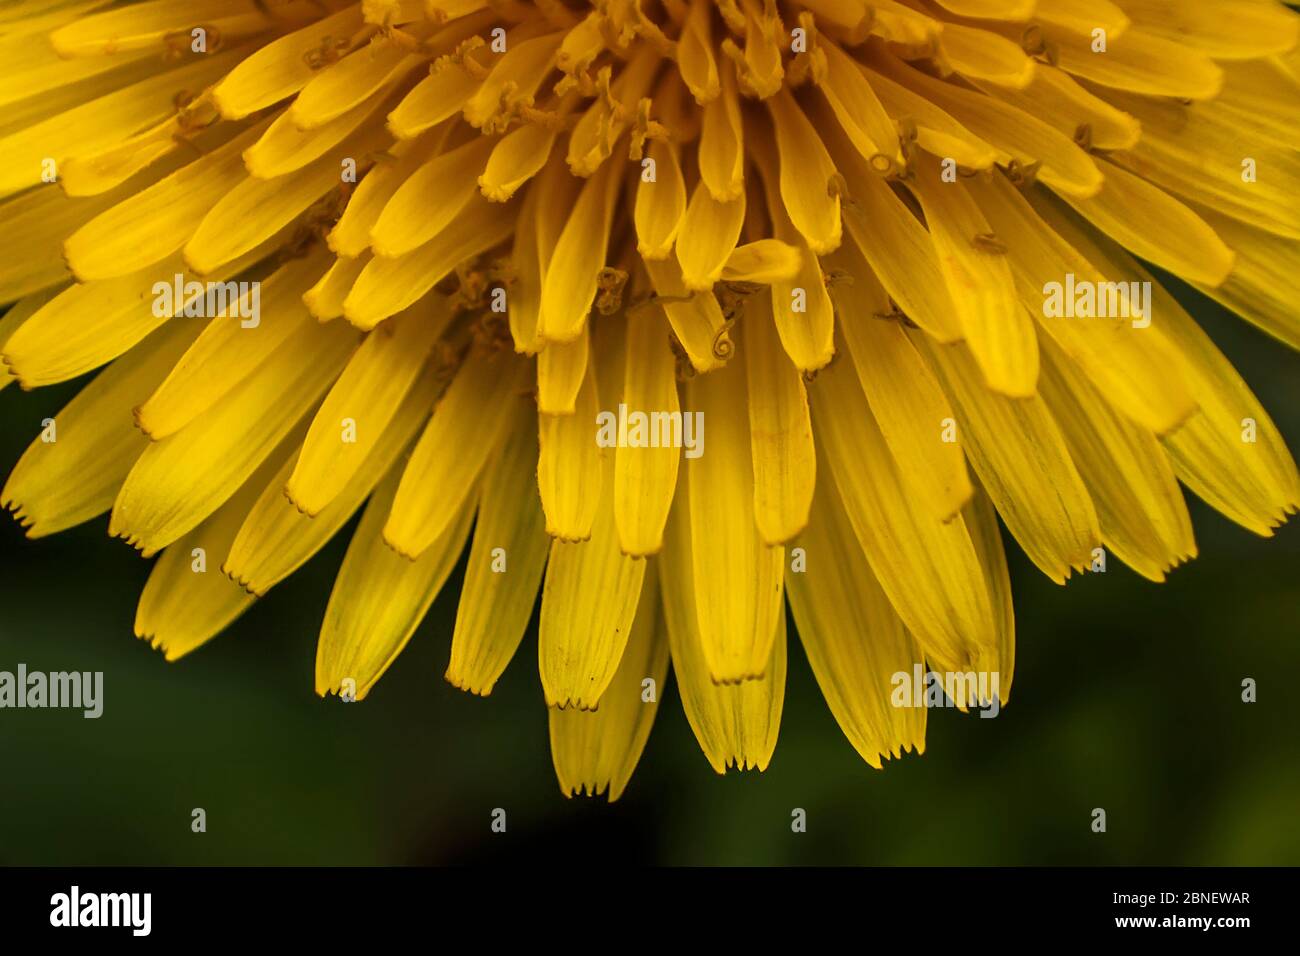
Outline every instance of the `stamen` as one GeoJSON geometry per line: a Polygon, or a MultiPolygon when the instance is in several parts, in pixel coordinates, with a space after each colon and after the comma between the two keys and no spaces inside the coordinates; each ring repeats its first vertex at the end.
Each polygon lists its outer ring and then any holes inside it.
{"type": "Polygon", "coordinates": [[[320,45],[305,52],[302,58],[303,62],[313,71],[317,71],[338,61],[348,49],[350,44],[346,38],[336,38],[326,35],[320,45]]]}
{"type": "Polygon", "coordinates": [[[1042,165],[1041,161],[1036,161],[1028,165],[1021,164],[1018,159],[1013,158],[1004,169],[1009,180],[1018,187],[1026,187],[1034,184],[1038,172],[1042,165]]]}
{"type": "Polygon", "coordinates": [[[668,141],[670,137],[668,129],[662,124],[650,118],[652,101],[648,96],[639,101],[637,115],[630,133],[629,159],[637,163],[643,158],[645,142],[651,140],[668,141]]]}
{"type": "Polygon", "coordinates": [[[605,267],[598,272],[597,283],[598,294],[595,303],[596,310],[602,315],[611,315],[617,312],[621,307],[624,288],[629,278],[629,273],[625,270],[612,267],[605,267]]]}
{"type": "Polygon", "coordinates": [[[675,360],[675,377],[680,382],[685,382],[694,377],[697,373],[686,352],[676,334],[670,330],[669,335],[669,344],[675,360]]]}

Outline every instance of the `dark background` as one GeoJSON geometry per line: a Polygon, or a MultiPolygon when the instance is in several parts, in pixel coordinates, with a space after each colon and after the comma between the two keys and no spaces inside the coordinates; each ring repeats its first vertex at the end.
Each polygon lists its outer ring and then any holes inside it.
{"type": "MultiPolygon", "coordinates": [[[[926,752],[873,770],[859,759],[833,722],[791,628],[790,668],[780,741],[768,772],[715,775],[698,749],[670,682],[637,774],[619,803],[561,796],[551,767],[546,716],[536,672],[536,622],[491,698],[471,698],[443,681],[460,579],[458,569],[406,651],[366,701],[354,706],[315,697],[312,677],[317,632],[347,532],[210,645],[173,665],[131,635],[135,606],[150,565],[106,533],[106,518],[49,539],[29,543],[12,520],[0,517],[0,669],[104,671],[105,711],[97,721],[68,710],[0,710],[0,864],[408,864],[489,861],[711,864],[1300,864],[1300,624],[1300,521],[1264,541],[1231,524],[1189,496],[1201,556],[1161,586],[1145,582],[1112,559],[1108,572],[1054,586],[1009,545],[1018,622],[1017,670],[1012,701],[995,720],[931,711],[926,752]],[[494,807],[508,810],[508,832],[494,835],[488,824],[494,807]],[[1244,677],[1258,681],[1258,703],[1240,701],[1244,677]],[[807,809],[807,833],[790,832],[794,807],[807,809]],[[1106,808],[1108,832],[1090,830],[1092,808],[1106,808]],[[190,831],[195,806],[207,810],[207,833],[190,831]]],[[[1300,357],[1186,289],[1179,290],[1300,453],[1300,357]]],[[[0,394],[0,473],[6,474],[41,425],[77,391],[73,383],[28,394],[11,387],[0,394]]]]}

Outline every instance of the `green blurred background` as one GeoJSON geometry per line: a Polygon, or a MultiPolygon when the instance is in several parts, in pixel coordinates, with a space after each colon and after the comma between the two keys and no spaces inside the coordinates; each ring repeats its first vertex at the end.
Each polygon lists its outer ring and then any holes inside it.
{"type": "MultiPolygon", "coordinates": [[[[824,704],[793,631],[785,708],[778,746],[768,772],[715,775],[698,749],[670,682],[639,770],[619,803],[561,796],[550,761],[546,716],[536,675],[536,623],[491,698],[472,698],[443,682],[460,573],[459,569],[400,659],[363,704],[317,699],[312,684],[316,635],[346,533],[209,646],[173,665],[131,635],[135,604],[150,567],[125,544],[106,538],[106,519],[44,541],[27,542],[11,519],[0,520],[0,669],[104,671],[105,715],[88,721],[75,711],[0,710],[0,864],[411,864],[471,862],[741,864],[1300,864],[1300,521],[1260,540],[1190,499],[1201,556],[1162,586],[1147,583],[1113,560],[1108,571],[1056,587],[1009,546],[1018,621],[1017,669],[1012,700],[996,720],[932,711],[926,751],[872,771],[848,745],[824,704]],[[496,806],[508,810],[508,832],[492,834],[489,817],[496,806]],[[1258,681],[1258,703],[1241,703],[1241,680],[1258,681]],[[808,811],[807,833],[791,833],[791,809],[808,811]],[[1107,833],[1090,830],[1093,807],[1107,810],[1107,833]],[[191,832],[191,809],[207,812],[207,833],[191,832]]],[[[1300,453],[1300,357],[1185,288],[1179,291],[1270,410],[1295,452],[1300,453]]],[[[25,395],[12,386],[0,396],[0,473],[6,474],[40,425],[76,392],[77,383],[25,395]]]]}

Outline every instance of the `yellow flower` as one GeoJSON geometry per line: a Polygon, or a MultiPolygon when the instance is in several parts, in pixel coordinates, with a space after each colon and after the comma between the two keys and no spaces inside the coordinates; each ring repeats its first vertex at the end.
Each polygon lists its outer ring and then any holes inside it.
{"type": "Polygon", "coordinates": [[[1058,583],[1113,556],[1154,581],[1197,552],[1179,481],[1236,522],[1266,537],[1300,503],[1300,480],[1281,436],[1238,375],[1147,266],[1176,275],[1293,347],[1300,346],[1300,60],[1295,13],[1265,0],[707,0],[19,0],[0,11],[0,276],[2,385],[45,386],[105,367],[39,434],[0,496],[36,537],[112,512],[109,530],[157,560],[140,601],[135,630],[174,661],[206,642],[311,557],[365,506],[324,615],[316,666],[316,691],[363,698],[405,646],[457,564],[473,529],[446,679],[487,695],[521,641],[541,589],[539,662],[557,774],[565,792],[623,792],[650,730],[671,662],[689,722],[713,768],[767,766],[782,715],[787,603],[818,682],[844,733],[869,764],[924,746],[925,710],[893,693],[921,662],[939,674],[995,675],[996,691],[956,692],[964,706],[1007,699],[1013,667],[1013,610],[997,515],[1034,564],[1058,583]]]}

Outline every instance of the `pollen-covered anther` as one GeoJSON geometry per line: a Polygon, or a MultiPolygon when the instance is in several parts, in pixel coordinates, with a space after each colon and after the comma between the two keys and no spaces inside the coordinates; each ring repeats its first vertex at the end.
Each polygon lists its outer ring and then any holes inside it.
{"type": "Polygon", "coordinates": [[[459,67],[475,79],[482,80],[487,78],[490,71],[470,54],[486,46],[486,42],[482,36],[475,36],[462,41],[452,52],[436,58],[430,65],[430,74],[435,75],[453,66],[459,67]]]}
{"type": "Polygon", "coordinates": [[[628,271],[612,267],[606,267],[600,270],[597,279],[597,297],[595,303],[596,310],[602,315],[610,315],[616,313],[622,306],[623,292],[629,277],[628,271]]]}
{"type": "Polygon", "coordinates": [[[318,46],[308,50],[302,56],[303,63],[313,71],[318,71],[339,61],[352,45],[348,38],[334,37],[326,35],[318,46]]]}
{"type": "Polygon", "coordinates": [[[828,269],[823,272],[823,284],[829,290],[836,287],[846,285],[851,286],[854,282],[854,277],[847,270],[839,269],[828,269]]]}
{"type": "Polygon", "coordinates": [[[177,92],[173,100],[177,113],[176,118],[179,136],[188,136],[211,126],[220,119],[220,115],[214,104],[209,89],[196,96],[185,89],[177,92]]]}
{"type": "Polygon", "coordinates": [[[1033,185],[1036,181],[1038,173],[1042,165],[1041,160],[1028,164],[1022,164],[1018,159],[1012,158],[1004,168],[1007,177],[1016,187],[1026,188],[1033,185]]]}
{"type": "Polygon", "coordinates": [[[637,114],[630,133],[629,159],[638,163],[643,157],[646,140],[668,141],[670,137],[668,129],[662,124],[651,118],[652,99],[648,97],[639,100],[637,114]]]}

